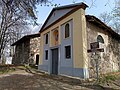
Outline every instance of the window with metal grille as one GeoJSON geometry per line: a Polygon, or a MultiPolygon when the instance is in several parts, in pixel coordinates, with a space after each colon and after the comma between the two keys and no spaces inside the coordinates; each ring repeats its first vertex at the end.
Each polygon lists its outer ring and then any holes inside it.
{"type": "Polygon", "coordinates": [[[71,57],[71,46],[65,46],[65,57],[66,59],[70,59],[71,57]]]}
{"type": "Polygon", "coordinates": [[[45,50],[45,60],[48,60],[48,50],[45,50]]]}

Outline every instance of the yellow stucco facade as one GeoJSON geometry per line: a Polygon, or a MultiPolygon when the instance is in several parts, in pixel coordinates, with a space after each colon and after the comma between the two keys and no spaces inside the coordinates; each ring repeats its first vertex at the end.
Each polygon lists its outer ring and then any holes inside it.
{"type": "Polygon", "coordinates": [[[73,31],[74,29],[73,34],[73,51],[74,65],[75,68],[87,68],[88,67],[87,63],[88,65],[87,52],[87,39],[86,30],[86,26],[85,11],[82,9],[80,9],[75,13],[73,21],[74,23],[73,28],[74,26],[73,31]]]}
{"type": "Polygon", "coordinates": [[[45,30],[41,33],[41,38],[40,42],[41,40],[40,45],[41,43],[40,48],[40,66],[42,63],[44,50],[43,46],[44,48],[44,35],[49,32],[50,34],[50,39],[49,37],[50,43],[50,47],[53,47],[52,35],[52,31],[57,28],[59,32],[59,42],[58,40],[59,44],[58,42],[59,46],[61,43],[61,36],[60,38],[61,34],[60,36],[61,25],[70,20],[73,20],[73,58],[74,68],[87,68],[88,64],[87,66],[87,43],[86,39],[87,41],[86,30],[86,23],[85,14],[85,10],[81,8],[79,9],[65,18],[53,25],[45,30]]]}

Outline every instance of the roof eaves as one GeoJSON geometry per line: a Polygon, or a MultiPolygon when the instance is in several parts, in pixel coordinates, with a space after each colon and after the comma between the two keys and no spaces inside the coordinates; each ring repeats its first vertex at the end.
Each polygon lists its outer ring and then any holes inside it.
{"type": "Polygon", "coordinates": [[[62,6],[54,8],[55,9],[59,10],[60,9],[64,9],[74,7],[82,5],[84,5],[85,8],[88,7],[85,3],[81,2],[82,3],[78,3],[67,5],[62,6]]]}
{"type": "Polygon", "coordinates": [[[40,34],[38,32],[37,34],[33,34],[24,36],[15,42],[10,46],[12,46],[16,45],[25,41],[25,40],[37,37],[40,37],[40,34]]]}
{"type": "Polygon", "coordinates": [[[112,28],[106,25],[106,24],[96,17],[92,15],[86,15],[87,20],[90,22],[98,23],[100,25],[105,28],[108,32],[112,34],[113,37],[114,35],[114,38],[119,39],[120,39],[120,34],[116,33],[112,28]]]}
{"type": "Polygon", "coordinates": [[[11,45],[12,46],[16,45],[20,43],[24,40],[26,40],[26,36],[24,36],[18,40],[11,45]]]}
{"type": "Polygon", "coordinates": [[[39,32],[41,32],[44,27],[48,21],[52,14],[55,10],[55,8],[53,8],[46,20],[42,26],[39,32]]]}

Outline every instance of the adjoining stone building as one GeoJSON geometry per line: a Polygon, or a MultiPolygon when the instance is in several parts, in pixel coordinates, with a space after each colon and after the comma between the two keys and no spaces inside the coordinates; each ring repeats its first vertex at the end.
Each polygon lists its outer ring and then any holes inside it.
{"type": "Polygon", "coordinates": [[[73,4],[54,8],[53,9],[45,22],[42,27],[40,31],[41,38],[40,39],[40,60],[39,64],[38,69],[49,73],[49,74],[64,75],[72,76],[74,77],[87,78],[91,77],[95,75],[95,64],[93,59],[92,61],[92,53],[88,53],[87,50],[90,49],[90,43],[97,42],[99,42],[100,46],[100,48],[104,48],[104,52],[99,52],[100,58],[99,62],[100,66],[100,73],[102,74],[114,71],[118,71],[120,66],[119,64],[120,62],[120,35],[115,32],[109,27],[97,18],[93,16],[87,15],[85,15],[85,10],[88,6],[86,4],[82,3],[75,3],[77,4],[73,4]]]}
{"type": "MultiPolygon", "coordinates": [[[[88,15],[86,15],[86,23],[87,29],[86,27],[87,35],[87,48],[90,49],[90,43],[95,42],[99,42],[99,44],[100,48],[104,48],[104,52],[98,52],[99,56],[100,54],[100,59],[98,60],[99,64],[99,72],[100,74],[104,74],[110,72],[112,72],[120,70],[120,35],[111,29],[111,27],[109,27],[104,23],[100,20],[94,16],[88,15]]],[[[95,68],[95,62],[93,57],[92,59],[92,53],[88,53],[89,69],[89,76],[91,77],[95,76],[96,71],[95,68]]]]}
{"type": "Polygon", "coordinates": [[[39,55],[40,49],[40,34],[30,34],[32,35],[27,35],[23,37],[11,45],[15,47],[15,50],[12,61],[12,64],[18,65],[23,64],[32,64],[36,65],[34,64],[38,65],[39,61],[39,57],[40,53],[39,55]]]}

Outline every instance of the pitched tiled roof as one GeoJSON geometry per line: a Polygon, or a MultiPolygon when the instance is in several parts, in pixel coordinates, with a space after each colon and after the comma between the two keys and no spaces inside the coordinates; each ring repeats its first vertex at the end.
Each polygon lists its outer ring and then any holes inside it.
{"type": "Polygon", "coordinates": [[[92,15],[86,15],[86,20],[91,23],[93,23],[93,24],[98,26],[99,27],[104,29],[102,30],[105,30],[111,34],[113,38],[119,39],[120,41],[120,34],[116,33],[112,28],[108,26],[99,19],[96,17],[92,15]]]}
{"type": "Polygon", "coordinates": [[[40,33],[36,33],[38,34],[33,34],[24,36],[20,39],[12,44],[11,46],[12,46],[22,43],[27,40],[32,38],[39,37],[40,37],[40,33]]]}

